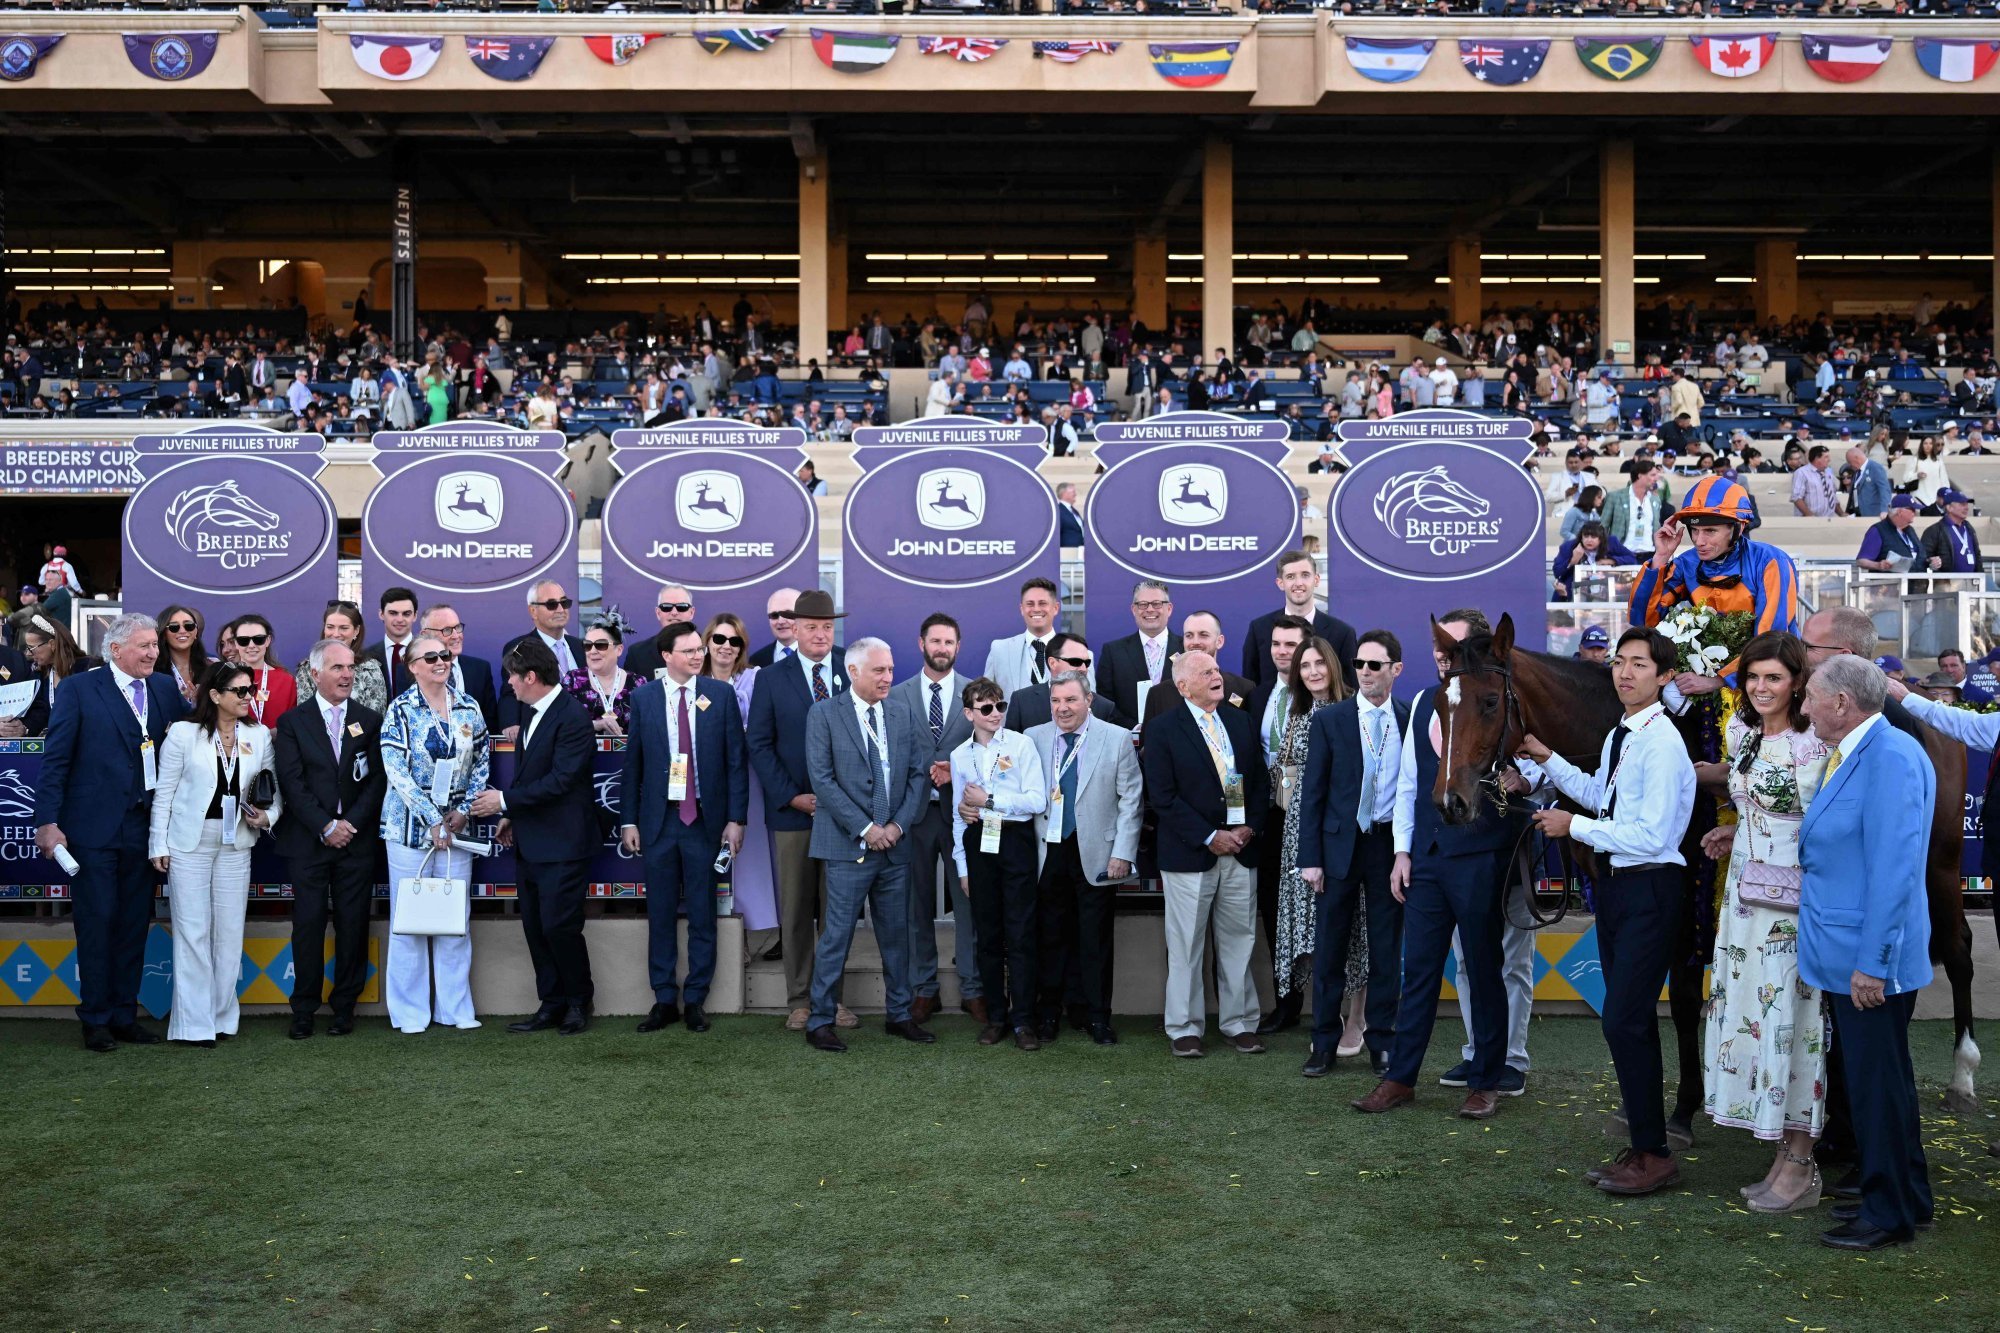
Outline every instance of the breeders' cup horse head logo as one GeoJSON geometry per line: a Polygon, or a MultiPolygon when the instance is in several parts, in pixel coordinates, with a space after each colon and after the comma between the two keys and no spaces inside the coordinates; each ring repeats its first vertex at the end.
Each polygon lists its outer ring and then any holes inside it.
{"type": "Polygon", "coordinates": [[[191,487],[179,493],[165,511],[165,526],[183,550],[195,551],[197,531],[202,528],[246,529],[259,532],[275,532],[282,522],[279,515],[242,493],[236,480],[191,487]]]}
{"type": "Polygon", "coordinates": [[[1373,512],[1391,534],[1409,540],[1410,511],[1414,509],[1423,515],[1442,515],[1483,519],[1491,510],[1491,503],[1451,478],[1446,468],[1439,464],[1428,469],[1408,471],[1394,475],[1384,482],[1373,499],[1373,512]]]}
{"type": "Polygon", "coordinates": [[[967,468],[938,468],[925,471],[917,480],[916,502],[919,519],[928,528],[951,531],[974,527],[983,520],[986,500],[985,479],[980,473],[967,468]]]}
{"type": "Polygon", "coordinates": [[[744,502],[742,480],[734,474],[721,471],[703,471],[686,474],[678,482],[676,488],[676,514],[682,526],[694,531],[711,532],[729,531],[740,525],[744,516],[744,502]]]}
{"type": "Polygon", "coordinates": [[[1220,467],[1202,464],[1181,464],[1169,468],[1161,474],[1159,486],[1159,510],[1163,521],[1182,526],[1202,526],[1222,521],[1228,510],[1228,476],[1220,467]]]}
{"type": "Polygon", "coordinates": [[[0,820],[32,821],[34,813],[34,792],[25,782],[16,769],[0,770],[0,820]]]}

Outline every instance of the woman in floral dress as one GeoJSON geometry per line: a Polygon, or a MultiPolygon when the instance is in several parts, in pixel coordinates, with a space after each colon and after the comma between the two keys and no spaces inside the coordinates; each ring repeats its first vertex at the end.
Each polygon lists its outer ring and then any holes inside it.
{"type": "Polygon", "coordinates": [[[1808,668],[1804,645],[1791,634],[1767,631],[1746,644],[1738,664],[1744,700],[1726,727],[1724,762],[1697,766],[1703,783],[1726,786],[1739,822],[1709,832],[1703,848],[1712,857],[1730,856],[1719,912],[1704,1044],[1705,1110],[1718,1125],[1744,1128],[1778,1148],[1765,1179],[1741,1189],[1752,1210],[1790,1213],[1818,1206],[1822,1184],[1811,1153],[1825,1120],[1825,1069],[1830,1032],[1821,994],[1798,977],[1798,837],[1807,807],[1819,789],[1829,749],[1811,733],[1801,709],[1808,668]]]}
{"type": "MultiPolygon", "coordinates": [[[[1299,826],[1298,783],[1306,760],[1312,714],[1346,697],[1344,679],[1334,647],[1323,638],[1313,637],[1298,650],[1287,678],[1288,700],[1282,740],[1276,748],[1277,762],[1271,777],[1274,791],[1280,792],[1285,808],[1279,895],[1274,947],[1276,989],[1282,998],[1296,989],[1310,989],[1316,912],[1313,889],[1299,875],[1297,863],[1299,826]]],[[[1357,923],[1355,934],[1365,942],[1365,930],[1357,923]]],[[[1365,955],[1361,970],[1365,982],[1365,955]]]]}

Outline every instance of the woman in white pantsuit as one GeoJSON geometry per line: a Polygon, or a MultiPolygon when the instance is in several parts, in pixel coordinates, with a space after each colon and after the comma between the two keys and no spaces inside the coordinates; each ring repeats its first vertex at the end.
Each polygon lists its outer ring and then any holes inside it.
{"type": "Polygon", "coordinates": [[[239,1020],[238,990],[252,845],[281,815],[281,801],[275,797],[267,810],[249,804],[258,773],[273,769],[272,733],[250,719],[254,686],[246,668],[226,663],[211,665],[201,684],[191,718],[174,724],[164,738],[151,817],[148,853],[155,868],[167,873],[174,959],[173,998],[168,1040],[209,1047],[236,1034],[239,1020]]]}
{"type": "MultiPolygon", "coordinates": [[[[488,735],[478,703],[451,685],[452,652],[433,636],[420,635],[409,644],[404,661],[414,683],[388,705],[381,731],[381,752],[388,783],[382,814],[382,836],[387,852],[392,905],[404,879],[423,876],[470,881],[471,855],[449,847],[452,834],[464,831],[469,820],[469,795],[487,788],[490,761],[488,735]]],[[[470,991],[471,942],[469,936],[416,936],[391,933],[386,972],[387,1005],[392,1023],[401,1033],[421,1033],[433,1020],[463,1029],[479,1028],[470,991]]]]}

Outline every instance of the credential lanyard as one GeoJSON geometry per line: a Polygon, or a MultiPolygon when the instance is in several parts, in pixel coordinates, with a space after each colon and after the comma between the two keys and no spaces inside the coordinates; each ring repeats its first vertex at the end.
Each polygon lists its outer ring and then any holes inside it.
{"type": "Polygon", "coordinates": [[[1613,767],[1605,788],[1604,810],[1608,812],[1609,808],[1615,801],[1617,780],[1625,762],[1632,752],[1637,737],[1666,715],[1663,708],[1637,730],[1628,729],[1631,733],[1626,742],[1620,749],[1618,761],[1613,767]]]}

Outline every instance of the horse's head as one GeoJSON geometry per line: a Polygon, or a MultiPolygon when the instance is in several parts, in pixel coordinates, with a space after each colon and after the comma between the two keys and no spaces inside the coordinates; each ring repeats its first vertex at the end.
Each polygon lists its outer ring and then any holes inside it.
{"type": "Polygon", "coordinates": [[[168,507],[165,518],[168,529],[183,547],[187,547],[193,530],[202,525],[220,528],[244,528],[266,532],[275,531],[283,522],[279,515],[241,492],[236,480],[194,487],[181,493],[168,507]]]}
{"type": "Polygon", "coordinates": [[[1513,702],[1511,678],[1514,650],[1514,628],[1509,615],[1503,615],[1493,634],[1457,637],[1433,620],[1434,651],[1439,661],[1441,683],[1435,702],[1440,760],[1432,798],[1448,824],[1472,823],[1480,812],[1482,784],[1491,782],[1519,735],[1509,735],[1519,724],[1518,706],[1513,702]]]}
{"type": "Polygon", "coordinates": [[[1490,501],[1453,479],[1443,466],[1436,466],[1424,474],[1419,490],[1423,507],[1429,512],[1445,512],[1482,517],[1491,510],[1490,501]]]}

